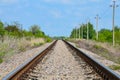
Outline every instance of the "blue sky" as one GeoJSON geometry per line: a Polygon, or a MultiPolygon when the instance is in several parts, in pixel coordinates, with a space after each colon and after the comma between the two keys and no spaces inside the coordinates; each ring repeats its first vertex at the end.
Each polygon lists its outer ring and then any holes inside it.
{"type": "MultiPolygon", "coordinates": [[[[11,23],[15,21],[17,21],[21,24],[22,24],[24,29],[28,30],[31,25],[35,24],[40,25],[42,31],[43,30],[47,35],[52,36],[69,36],[72,30],[76,25],[78,28],[79,24],[86,23],[87,19],[89,18],[91,22],[94,26],[94,28],[96,24],[95,19],[96,14],[100,14],[99,15],[101,19],[99,21],[99,29],[104,28],[112,29],[112,9],[110,6],[111,3],[112,5],[112,0],[0,0],[0,20],[4,22],[5,23],[11,23]]],[[[120,26],[120,6],[116,9],[116,11],[115,24],[119,26],[120,26]]],[[[116,4],[120,5],[120,1],[120,0],[115,0],[117,1],[116,4]]]]}

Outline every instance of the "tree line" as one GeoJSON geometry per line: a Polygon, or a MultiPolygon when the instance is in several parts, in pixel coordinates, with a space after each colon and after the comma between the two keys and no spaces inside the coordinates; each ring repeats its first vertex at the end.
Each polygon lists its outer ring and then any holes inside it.
{"type": "MultiPolygon", "coordinates": [[[[74,28],[71,33],[70,38],[78,38],[87,39],[87,26],[88,28],[88,39],[96,40],[102,42],[110,42],[111,44],[112,40],[113,31],[109,29],[105,29],[105,28],[100,30],[98,33],[99,35],[98,36],[98,40],[96,39],[96,35],[97,35],[95,30],[93,24],[90,23],[90,22],[87,24],[83,24],[78,27],[80,28],[74,28]]],[[[115,27],[115,42],[120,44],[120,27],[116,26],[115,27]]]]}
{"type": "Polygon", "coordinates": [[[46,39],[50,40],[50,37],[46,35],[45,34],[45,33],[41,30],[39,25],[34,25],[30,26],[29,30],[26,30],[22,29],[22,25],[17,22],[15,22],[11,24],[4,24],[1,20],[0,23],[0,38],[3,43],[4,39],[4,36],[15,37],[16,38],[29,37],[42,38],[48,38],[46,39]]]}

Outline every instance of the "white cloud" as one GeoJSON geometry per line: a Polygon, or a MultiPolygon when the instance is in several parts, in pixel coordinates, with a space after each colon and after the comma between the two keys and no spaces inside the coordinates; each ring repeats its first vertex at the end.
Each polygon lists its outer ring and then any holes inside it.
{"type": "Polygon", "coordinates": [[[73,5],[80,4],[85,4],[91,2],[100,2],[104,0],[42,0],[48,3],[52,3],[63,4],[73,5]]]}
{"type": "Polygon", "coordinates": [[[0,0],[0,4],[13,4],[18,2],[18,0],[0,0]]]}
{"type": "Polygon", "coordinates": [[[46,2],[54,3],[67,4],[71,4],[72,2],[72,0],[43,0],[46,2]]]}
{"type": "Polygon", "coordinates": [[[88,0],[91,2],[100,2],[104,0],[102,0],[88,0]]]}
{"type": "Polygon", "coordinates": [[[61,12],[56,10],[54,11],[50,11],[50,13],[53,17],[57,18],[61,18],[62,16],[61,12]]]}

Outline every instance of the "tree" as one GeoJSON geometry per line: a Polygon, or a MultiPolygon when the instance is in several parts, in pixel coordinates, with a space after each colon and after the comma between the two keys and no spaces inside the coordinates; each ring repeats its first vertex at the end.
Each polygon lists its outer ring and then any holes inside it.
{"type": "Polygon", "coordinates": [[[7,25],[9,26],[5,27],[5,30],[9,32],[19,32],[19,30],[18,26],[14,25],[7,25]]]}
{"type": "Polygon", "coordinates": [[[38,32],[40,31],[40,27],[37,25],[32,25],[30,28],[30,30],[33,34],[34,35],[38,32]]]}
{"type": "Polygon", "coordinates": [[[99,41],[104,42],[112,42],[112,31],[108,29],[101,29],[99,32],[99,41]]]}
{"type": "Polygon", "coordinates": [[[119,44],[120,44],[120,29],[117,25],[115,28],[115,42],[119,44]]]}
{"type": "MultiPolygon", "coordinates": [[[[87,39],[87,24],[82,24],[77,30],[76,29],[73,29],[71,33],[70,38],[72,38],[76,37],[76,32],[77,31],[77,38],[78,38],[80,34],[80,37],[84,37],[82,38],[87,39]],[[80,33],[79,35],[79,31],[80,29],[80,33]]],[[[89,22],[88,24],[89,34],[88,32],[89,38],[89,39],[93,39],[95,35],[95,31],[92,24],[89,22]]]]}
{"type": "Polygon", "coordinates": [[[5,32],[4,28],[4,24],[0,21],[0,37],[3,43],[4,39],[4,36],[5,32]]]}
{"type": "Polygon", "coordinates": [[[34,25],[30,27],[30,30],[35,37],[44,37],[45,36],[44,32],[41,31],[39,26],[38,25],[34,25]]]}
{"type": "Polygon", "coordinates": [[[13,36],[22,37],[22,30],[21,30],[19,25],[15,24],[11,24],[13,25],[7,25],[5,28],[6,32],[7,30],[8,35],[13,36]]]}
{"type": "Polygon", "coordinates": [[[74,28],[71,33],[70,38],[75,38],[76,34],[75,36],[76,32],[74,28]]]}

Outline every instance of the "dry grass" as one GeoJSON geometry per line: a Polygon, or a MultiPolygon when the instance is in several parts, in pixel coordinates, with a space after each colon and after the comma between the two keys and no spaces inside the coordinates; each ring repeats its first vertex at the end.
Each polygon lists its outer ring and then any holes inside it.
{"type": "Polygon", "coordinates": [[[44,43],[44,39],[37,39],[33,38],[29,39],[23,38],[18,39],[16,38],[5,37],[5,38],[4,42],[1,42],[0,40],[0,63],[1,63],[5,60],[6,60],[10,57],[16,53],[22,52],[28,50],[26,49],[30,49],[36,46],[39,46],[43,44],[44,43]]]}
{"type": "Polygon", "coordinates": [[[120,65],[111,65],[113,66],[108,66],[113,70],[120,70],[120,65]]]}
{"type": "Polygon", "coordinates": [[[41,44],[45,43],[45,40],[42,38],[34,39],[34,38],[29,42],[31,42],[31,46],[34,46],[36,44],[41,44]]]}
{"type": "Polygon", "coordinates": [[[104,43],[88,40],[90,41],[84,40],[78,40],[76,41],[72,41],[74,42],[78,45],[77,46],[88,50],[101,56],[116,63],[120,64],[120,46],[118,45],[114,46],[116,47],[112,46],[112,44],[108,43],[104,43]]]}

